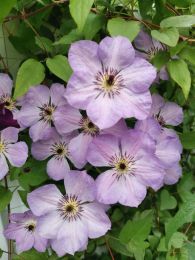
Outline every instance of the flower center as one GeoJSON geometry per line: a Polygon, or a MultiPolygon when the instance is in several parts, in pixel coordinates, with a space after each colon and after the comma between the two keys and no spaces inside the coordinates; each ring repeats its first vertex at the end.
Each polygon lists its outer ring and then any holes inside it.
{"type": "Polygon", "coordinates": [[[117,156],[117,155],[111,157],[109,162],[110,166],[114,168],[115,172],[114,174],[116,175],[117,179],[119,179],[123,176],[131,174],[134,174],[135,168],[135,161],[133,157],[129,155],[126,154],[122,156],[121,155],[117,156]]]}
{"type": "Polygon", "coordinates": [[[51,151],[57,159],[61,159],[67,156],[68,156],[68,147],[66,143],[64,142],[60,142],[58,143],[54,143],[51,148],[51,151]]]}
{"type": "Polygon", "coordinates": [[[36,225],[36,221],[35,220],[32,220],[28,221],[25,225],[25,229],[26,227],[27,231],[31,232],[31,233],[35,231],[36,225]]]}
{"type": "Polygon", "coordinates": [[[9,110],[12,111],[16,108],[16,102],[13,100],[11,98],[8,94],[6,94],[0,97],[0,103],[4,104],[4,107],[9,110]]]}
{"type": "Polygon", "coordinates": [[[62,197],[58,204],[58,211],[60,212],[60,216],[64,218],[63,219],[70,221],[73,221],[81,217],[83,209],[82,208],[81,203],[78,199],[77,196],[73,195],[73,196],[66,195],[62,197]]]}
{"type": "Polygon", "coordinates": [[[6,151],[6,144],[2,142],[0,142],[0,154],[6,151]]]}
{"type": "Polygon", "coordinates": [[[99,129],[93,122],[92,123],[88,117],[83,117],[79,123],[84,134],[89,134],[87,135],[95,136],[99,134],[99,129]]]}
{"type": "Polygon", "coordinates": [[[155,116],[155,118],[161,126],[165,126],[166,124],[166,123],[163,117],[159,114],[155,116]]]}
{"type": "Polygon", "coordinates": [[[40,115],[41,119],[49,123],[51,123],[53,119],[53,112],[55,111],[56,107],[55,105],[51,104],[52,105],[48,104],[44,104],[46,105],[42,105],[44,106],[39,109],[41,110],[40,115]]]}
{"type": "Polygon", "coordinates": [[[120,90],[124,87],[124,82],[122,77],[118,71],[112,68],[107,68],[102,71],[98,72],[95,78],[94,84],[97,86],[96,90],[97,90],[105,96],[106,94],[109,98],[113,98],[115,94],[116,95],[120,94],[120,90]]]}
{"type": "Polygon", "coordinates": [[[167,49],[167,47],[163,44],[159,45],[161,46],[155,47],[156,46],[151,47],[147,52],[149,61],[150,60],[153,59],[158,52],[162,51],[166,51],[167,49]]]}

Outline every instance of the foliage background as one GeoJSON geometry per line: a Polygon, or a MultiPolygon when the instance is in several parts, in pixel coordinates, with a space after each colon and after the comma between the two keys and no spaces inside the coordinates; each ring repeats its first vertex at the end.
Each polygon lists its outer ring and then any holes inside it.
{"type": "MultiPolygon", "coordinates": [[[[195,260],[195,198],[194,194],[195,186],[194,176],[195,164],[195,44],[194,34],[195,14],[195,0],[189,0],[58,0],[54,1],[48,0],[0,0],[0,71],[9,73],[15,81],[14,97],[20,97],[27,91],[30,86],[42,82],[49,85],[56,81],[66,84],[71,74],[71,70],[67,60],[67,53],[71,43],[80,39],[94,40],[98,42],[107,35],[115,36],[119,34],[128,37],[132,43],[142,27],[156,39],[167,45],[167,50],[154,56],[150,61],[159,69],[166,64],[170,75],[170,81],[162,81],[157,85],[152,86],[152,92],[158,92],[170,101],[174,101],[183,107],[185,116],[183,124],[176,129],[181,139],[184,149],[182,158],[183,176],[178,184],[170,187],[166,186],[156,193],[149,191],[147,197],[138,209],[115,205],[109,212],[112,222],[112,230],[106,236],[99,239],[90,241],[87,251],[71,256],[66,256],[60,259],[99,259],[104,260],[108,259],[165,260],[195,260]]],[[[30,157],[22,169],[11,168],[8,178],[12,181],[17,180],[19,184],[19,189],[11,191],[4,180],[0,182],[0,212],[6,211],[14,193],[18,192],[25,206],[27,193],[39,186],[50,182],[45,172],[45,162],[37,162],[30,157]]],[[[12,259],[44,260],[48,259],[52,260],[59,259],[52,251],[41,254],[31,250],[18,256],[14,252],[12,259]]],[[[23,132],[20,137],[30,144],[27,133],[23,132]]],[[[91,174],[97,175],[94,169],[88,169],[91,174]]],[[[4,252],[0,248],[0,255],[4,252]]]]}

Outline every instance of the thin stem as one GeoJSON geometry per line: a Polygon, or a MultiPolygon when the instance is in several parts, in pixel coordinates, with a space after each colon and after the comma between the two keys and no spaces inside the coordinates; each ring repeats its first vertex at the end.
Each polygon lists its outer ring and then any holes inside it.
{"type": "Polygon", "coordinates": [[[115,260],[114,256],[108,242],[107,238],[105,237],[106,246],[110,254],[112,260],[115,260]]]}

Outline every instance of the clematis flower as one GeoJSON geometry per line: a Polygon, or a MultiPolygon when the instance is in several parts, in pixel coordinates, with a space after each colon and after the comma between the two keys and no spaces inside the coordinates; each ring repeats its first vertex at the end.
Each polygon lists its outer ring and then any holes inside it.
{"type": "Polygon", "coordinates": [[[87,153],[89,146],[93,139],[100,135],[105,134],[111,134],[117,136],[121,136],[128,129],[124,120],[122,119],[113,126],[107,129],[101,130],[85,115],[83,115],[77,110],[70,107],[62,106],[56,113],[56,127],[59,133],[63,135],[70,131],[77,130],[77,129],[81,132],[72,139],[69,144],[69,150],[72,156],[75,166],[80,169],[87,163],[87,153]],[[62,116],[63,113],[63,118],[62,116]]]}
{"type": "Polygon", "coordinates": [[[17,142],[18,140],[18,134],[19,130],[15,128],[11,127],[8,127],[0,132],[0,181],[7,174],[9,170],[7,160],[8,160],[11,165],[16,167],[20,167],[24,165],[27,159],[28,155],[28,148],[25,142],[17,142]]]}
{"type": "Polygon", "coordinates": [[[78,109],[86,110],[88,116],[92,121],[96,125],[101,129],[105,129],[110,127],[117,123],[122,118],[134,117],[138,119],[144,119],[148,116],[151,105],[151,96],[148,89],[156,77],[156,70],[150,63],[143,59],[135,56],[135,51],[128,39],[124,37],[119,36],[115,37],[107,37],[102,40],[99,45],[92,41],[83,40],[72,44],[68,56],[70,64],[73,70],[73,74],[68,83],[65,95],[69,104],[78,109]]]}
{"type": "Polygon", "coordinates": [[[135,127],[135,129],[140,130],[150,135],[150,136],[153,140],[155,143],[155,154],[162,168],[163,167],[165,171],[164,182],[164,184],[171,185],[177,182],[181,176],[182,172],[181,167],[179,164],[180,159],[181,161],[182,146],[178,136],[174,130],[172,129],[168,129],[164,127],[162,128],[158,121],[153,118],[148,118],[148,119],[141,121],[137,121],[135,127]]]}
{"type": "Polygon", "coordinates": [[[51,240],[51,247],[55,250],[59,257],[67,253],[72,254],[72,255],[77,251],[85,250],[88,242],[88,238],[97,238],[104,235],[110,228],[111,224],[109,219],[105,212],[105,207],[102,205],[96,202],[96,193],[94,180],[84,172],[72,171],[65,175],[65,181],[64,179],[66,194],[63,196],[56,186],[52,184],[40,187],[32,192],[28,195],[28,203],[33,213],[39,217],[37,229],[40,235],[51,240]]]}
{"type": "Polygon", "coordinates": [[[18,253],[20,253],[24,251],[27,251],[34,247],[37,251],[41,252],[45,252],[48,242],[48,240],[40,236],[38,232],[36,227],[37,225],[37,218],[30,210],[23,213],[15,213],[10,215],[10,223],[9,223],[4,231],[4,234],[7,239],[15,240],[16,242],[16,248],[18,253]]]}
{"type": "Polygon", "coordinates": [[[109,169],[98,176],[96,180],[97,188],[97,198],[99,202],[107,204],[113,204],[118,202],[121,204],[132,207],[137,207],[142,202],[146,195],[147,187],[151,187],[155,190],[162,186],[164,175],[164,171],[159,164],[157,159],[154,154],[155,150],[155,143],[148,135],[140,131],[131,130],[120,139],[109,135],[100,136],[92,142],[90,146],[87,159],[93,165],[99,167],[108,167],[109,169]]]}
{"type": "Polygon", "coordinates": [[[48,158],[50,158],[47,164],[47,172],[49,176],[53,179],[57,181],[65,178],[66,173],[70,171],[70,167],[68,163],[67,158],[71,161],[71,156],[69,150],[69,145],[70,141],[74,136],[75,138],[76,133],[67,134],[62,136],[61,136],[55,131],[53,131],[52,135],[49,140],[44,140],[33,143],[32,142],[31,152],[33,156],[36,160],[44,160],[48,158]]]}
{"type": "Polygon", "coordinates": [[[13,112],[16,110],[16,103],[12,98],[12,94],[13,82],[11,78],[10,78],[8,74],[0,73],[0,104],[4,104],[4,108],[9,110],[13,112]]]}
{"type": "Polygon", "coordinates": [[[162,127],[166,125],[170,125],[175,126],[180,125],[183,120],[183,111],[181,107],[175,103],[173,102],[165,102],[163,98],[159,95],[157,94],[153,94],[152,97],[152,106],[150,114],[150,116],[153,116],[158,122],[162,127]]]}
{"type": "MultiPolygon", "coordinates": [[[[154,39],[145,32],[142,29],[134,41],[135,46],[138,51],[136,51],[136,56],[141,57],[149,61],[151,61],[155,56],[155,55],[161,51],[166,51],[167,49],[166,45],[165,45],[154,39]]],[[[168,80],[169,78],[165,65],[160,70],[157,76],[156,80],[157,82],[159,78],[163,80],[168,80]]]]}
{"type": "Polygon", "coordinates": [[[23,100],[21,109],[15,116],[15,118],[22,127],[30,127],[29,133],[31,138],[35,142],[39,140],[48,139],[52,135],[53,129],[52,129],[55,125],[56,120],[55,118],[55,114],[59,107],[63,106],[68,104],[63,96],[65,89],[63,85],[57,83],[52,85],[50,89],[43,85],[32,87],[30,89],[23,100]]]}

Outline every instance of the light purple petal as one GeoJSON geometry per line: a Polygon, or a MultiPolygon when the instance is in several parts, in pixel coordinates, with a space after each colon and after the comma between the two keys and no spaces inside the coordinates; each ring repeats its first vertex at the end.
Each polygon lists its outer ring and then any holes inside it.
{"type": "Polygon", "coordinates": [[[52,83],[50,90],[51,100],[51,104],[53,104],[57,106],[61,106],[67,104],[67,102],[65,98],[64,99],[65,89],[64,85],[57,83],[53,84],[52,83]]]}
{"type": "Polygon", "coordinates": [[[48,244],[48,240],[42,237],[36,232],[34,235],[35,240],[34,243],[34,248],[39,252],[45,252],[48,244]]]}
{"type": "Polygon", "coordinates": [[[66,158],[59,159],[59,160],[54,156],[48,161],[47,166],[47,173],[50,177],[51,178],[57,181],[64,179],[65,176],[68,171],[69,173],[70,168],[68,163],[66,159],[66,158]]]}
{"type": "Polygon", "coordinates": [[[61,228],[61,233],[57,234],[59,235],[59,239],[53,240],[51,242],[52,249],[57,253],[59,257],[60,257],[67,253],[73,255],[82,248],[82,249],[86,249],[88,240],[87,233],[87,229],[86,225],[82,221],[78,219],[77,221],[69,222],[64,222],[64,223],[61,228]]]}
{"type": "Polygon", "coordinates": [[[18,121],[18,122],[21,126],[22,127],[28,127],[36,123],[40,118],[39,113],[40,115],[40,109],[29,104],[25,104],[21,109],[21,110],[14,114],[14,119],[18,121]]]}
{"type": "Polygon", "coordinates": [[[31,138],[34,141],[32,142],[37,142],[39,140],[44,140],[48,139],[52,136],[52,132],[53,132],[52,128],[50,124],[42,120],[39,121],[32,126],[31,126],[29,130],[29,134],[31,138]]]}
{"type": "Polygon", "coordinates": [[[12,89],[13,85],[13,81],[12,80],[9,76],[8,74],[0,73],[0,98],[3,94],[4,95],[8,94],[7,95],[11,96],[12,89]]]}
{"type": "Polygon", "coordinates": [[[105,129],[110,127],[117,123],[121,118],[125,118],[134,117],[140,120],[145,119],[149,114],[152,102],[150,93],[149,91],[139,94],[132,92],[128,89],[122,89],[119,95],[117,95],[112,99],[106,97],[100,96],[91,102],[87,108],[87,113],[89,117],[93,122],[95,124],[101,129],[105,129]]]}
{"type": "Polygon", "coordinates": [[[0,154],[0,180],[2,180],[6,174],[7,174],[9,170],[7,162],[4,155],[2,154],[0,154]]]}
{"type": "Polygon", "coordinates": [[[153,188],[155,190],[157,190],[162,186],[165,173],[165,172],[161,167],[154,155],[148,153],[148,152],[143,153],[143,150],[142,153],[138,160],[136,160],[135,167],[135,175],[145,186],[153,188]]]}
{"type": "Polygon", "coordinates": [[[136,48],[140,50],[148,52],[147,51],[154,47],[153,44],[151,36],[147,33],[142,30],[141,30],[138,35],[134,41],[135,45],[136,48]]]}
{"type": "Polygon", "coordinates": [[[162,109],[161,108],[160,114],[163,118],[164,119],[166,124],[176,126],[180,124],[183,120],[183,111],[181,107],[175,103],[173,102],[166,102],[162,109]]]}
{"type": "Polygon", "coordinates": [[[96,74],[97,72],[101,70],[101,63],[99,59],[97,54],[98,50],[98,44],[92,41],[82,40],[72,44],[69,51],[68,58],[70,64],[74,72],[75,71],[80,71],[84,73],[87,72],[92,74],[96,74]]]}
{"type": "Polygon", "coordinates": [[[24,165],[28,157],[28,148],[25,142],[17,142],[19,143],[12,144],[8,144],[7,147],[6,152],[5,154],[9,161],[11,165],[15,166],[16,167],[20,167],[24,165]]]}
{"type": "Polygon", "coordinates": [[[132,130],[127,131],[121,138],[121,149],[123,154],[128,154],[132,156],[134,156],[138,153],[143,149],[147,149],[148,150],[146,151],[155,152],[155,143],[154,141],[148,134],[141,131],[132,129],[132,130]]]}
{"type": "Polygon", "coordinates": [[[57,205],[62,196],[61,192],[58,189],[55,185],[51,184],[49,184],[36,189],[37,190],[35,190],[28,194],[27,200],[31,210],[36,216],[40,216],[57,209],[57,205]]]}
{"type": "Polygon", "coordinates": [[[104,68],[111,68],[119,70],[123,69],[132,63],[135,57],[135,52],[133,47],[129,40],[127,38],[120,36],[116,36],[118,37],[106,37],[100,42],[98,50],[98,54],[100,58],[104,68]]]}
{"type": "Polygon", "coordinates": [[[159,140],[156,146],[156,151],[155,153],[158,158],[164,167],[168,168],[172,167],[173,164],[175,164],[180,161],[181,158],[180,153],[181,145],[178,139],[176,138],[166,137],[161,140],[159,140]]]}
{"type": "Polygon", "coordinates": [[[134,62],[130,66],[125,69],[121,71],[120,71],[119,75],[121,75],[124,81],[124,84],[127,88],[136,93],[141,93],[147,91],[155,79],[157,74],[156,70],[150,63],[145,60],[141,58],[135,58],[134,62]]]}
{"type": "Polygon", "coordinates": [[[87,154],[89,146],[93,139],[94,138],[90,135],[82,133],[80,133],[80,134],[72,139],[69,144],[68,149],[70,153],[70,159],[77,168],[80,169],[84,167],[87,162],[87,154]]]}
{"type": "Polygon", "coordinates": [[[138,130],[140,130],[148,134],[152,139],[157,140],[159,136],[160,134],[161,136],[162,130],[160,124],[153,118],[148,118],[144,120],[138,120],[135,125],[135,129],[138,130]]]}
{"type": "Polygon", "coordinates": [[[106,234],[106,233],[111,227],[111,223],[102,206],[98,203],[89,203],[83,205],[83,215],[85,219],[86,224],[88,228],[88,234],[89,238],[97,238],[106,234]]]}
{"type": "Polygon", "coordinates": [[[68,133],[72,131],[80,128],[79,123],[82,117],[79,111],[79,110],[74,108],[69,105],[65,105],[67,106],[63,106],[56,109],[53,116],[54,120],[54,124],[57,130],[60,134],[64,134],[68,133]]]}
{"type": "Polygon", "coordinates": [[[171,167],[173,168],[170,168],[165,171],[166,173],[164,179],[164,183],[167,185],[172,185],[178,182],[178,181],[182,174],[182,169],[180,165],[178,164],[176,164],[171,167]]]}
{"type": "Polygon", "coordinates": [[[129,206],[132,207],[136,207],[142,202],[146,195],[146,187],[140,182],[137,179],[134,175],[129,175],[123,176],[118,179],[114,174],[113,176],[114,172],[113,170],[109,170],[99,175],[96,180],[97,190],[97,200],[102,203],[107,204],[114,204],[118,202],[123,205],[129,206]]]}
{"type": "Polygon", "coordinates": [[[94,84],[95,76],[96,75],[91,76],[87,71],[87,73],[79,72],[75,72],[71,77],[68,82],[65,94],[65,96],[69,104],[76,108],[82,109],[85,110],[90,102],[97,96],[99,92],[95,89],[98,87],[94,84]]]}
{"type": "MultiPolygon", "coordinates": [[[[37,230],[38,234],[44,238],[49,239],[54,239],[56,238],[59,231],[59,230],[63,224],[64,220],[63,221],[63,217],[61,217],[59,211],[55,210],[54,211],[50,211],[50,212],[38,218],[37,230]]],[[[66,232],[65,229],[64,232],[66,232]]]]}
{"type": "Polygon", "coordinates": [[[17,142],[18,138],[19,129],[13,127],[9,127],[7,128],[2,131],[1,132],[1,140],[6,142],[7,143],[13,143],[17,142]]]}
{"type": "Polygon", "coordinates": [[[124,136],[123,135],[128,129],[128,128],[124,119],[120,119],[122,120],[119,120],[116,124],[109,128],[102,130],[102,132],[100,133],[105,134],[111,134],[118,137],[124,136]]]}
{"type": "Polygon", "coordinates": [[[32,143],[31,150],[31,152],[33,156],[36,160],[44,160],[49,157],[52,154],[51,150],[51,146],[53,142],[53,140],[52,139],[48,139],[50,140],[35,142],[36,143],[32,143]]]}
{"type": "Polygon", "coordinates": [[[25,102],[26,102],[32,106],[40,107],[44,105],[44,104],[48,104],[48,103],[50,99],[50,92],[49,88],[43,85],[37,85],[39,86],[34,86],[30,88],[25,97],[25,102]]]}
{"type": "Polygon", "coordinates": [[[163,98],[164,97],[162,97],[158,94],[153,94],[152,97],[152,104],[151,111],[150,115],[152,116],[153,115],[158,115],[162,107],[164,106],[165,102],[163,98]]]}
{"type": "Polygon", "coordinates": [[[119,143],[119,139],[116,137],[109,135],[102,135],[95,138],[94,137],[93,141],[89,147],[87,158],[88,162],[95,166],[99,167],[104,166],[109,166],[109,162],[111,157],[117,155],[115,154],[120,154],[119,143]]]}
{"type": "Polygon", "coordinates": [[[86,173],[86,171],[70,171],[69,173],[65,175],[64,181],[66,193],[69,195],[74,195],[78,196],[79,199],[83,201],[93,201],[95,198],[95,192],[96,194],[95,186],[95,182],[93,178],[86,173]]]}
{"type": "Polygon", "coordinates": [[[33,234],[30,234],[32,233],[25,231],[27,232],[22,234],[24,235],[17,238],[19,239],[16,238],[16,250],[18,253],[22,253],[23,251],[27,251],[31,249],[33,247],[34,243],[34,238],[33,234]],[[20,241],[17,241],[18,240],[20,241]]]}

